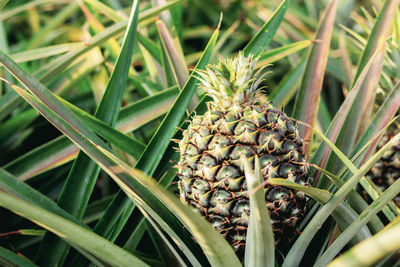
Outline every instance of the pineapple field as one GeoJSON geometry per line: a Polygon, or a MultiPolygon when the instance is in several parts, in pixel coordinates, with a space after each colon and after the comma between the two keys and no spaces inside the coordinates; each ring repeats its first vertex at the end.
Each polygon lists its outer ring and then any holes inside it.
{"type": "Polygon", "coordinates": [[[74,0],[0,0],[0,266],[236,266],[255,267],[330,266],[400,266],[400,2],[395,0],[74,0]]]}

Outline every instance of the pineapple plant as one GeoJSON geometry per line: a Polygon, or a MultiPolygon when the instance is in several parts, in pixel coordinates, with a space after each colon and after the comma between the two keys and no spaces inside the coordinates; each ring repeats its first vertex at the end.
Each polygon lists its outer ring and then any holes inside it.
{"type": "MultiPolygon", "coordinates": [[[[399,50],[400,46],[398,41],[400,37],[400,32],[397,26],[400,20],[400,16],[396,16],[390,38],[386,42],[387,49],[383,63],[383,71],[379,81],[379,86],[376,91],[376,97],[374,105],[375,112],[380,108],[388,96],[392,87],[393,87],[400,76],[398,70],[400,66],[399,50]]],[[[393,146],[371,169],[366,176],[382,193],[400,177],[400,145],[397,141],[393,146]]],[[[364,37],[365,32],[371,33],[371,28],[377,19],[374,13],[365,10],[361,16],[357,14],[354,20],[355,24],[352,29],[344,28],[349,34],[349,41],[356,44],[363,50],[366,40],[364,37]]],[[[381,148],[393,137],[399,132],[400,126],[396,121],[386,130],[384,135],[377,146],[377,151],[381,148]]],[[[397,195],[393,200],[396,205],[400,207],[400,195],[397,195]]],[[[371,201],[371,199],[365,190],[361,190],[364,197],[367,201],[371,201]]],[[[395,114],[399,116],[399,111],[395,114]]]]}
{"type": "Polygon", "coordinates": [[[4,219],[0,228],[0,264],[15,266],[289,266],[397,266],[400,262],[396,250],[400,249],[399,211],[391,202],[400,193],[400,179],[395,180],[383,193],[373,188],[367,173],[382,158],[387,161],[395,156],[389,152],[399,142],[400,134],[395,135],[375,151],[376,139],[389,125],[399,108],[400,92],[397,69],[400,28],[398,0],[355,1],[321,0],[233,1],[220,21],[221,1],[141,0],[15,1],[0,1],[0,148],[0,215],[4,219]],[[351,10],[368,15],[369,27],[354,28],[349,19],[351,10]],[[371,108],[376,94],[382,88],[386,92],[376,109],[371,108]],[[373,201],[369,204],[355,188],[360,184],[373,201]],[[271,63],[273,73],[266,81],[263,66],[271,63]],[[177,154],[173,140],[180,140],[177,154]],[[368,14],[368,10],[376,11],[376,19],[368,14]]]}
{"type": "Polygon", "coordinates": [[[276,243],[289,243],[298,232],[298,226],[305,214],[306,198],[305,194],[284,187],[268,185],[268,178],[285,178],[302,185],[309,185],[309,175],[305,163],[303,142],[299,135],[295,121],[269,103],[261,103],[259,96],[263,79],[266,73],[262,69],[255,71],[256,61],[252,56],[246,57],[242,52],[235,58],[230,58],[213,65],[208,66],[205,71],[199,72],[201,87],[214,100],[207,103],[208,110],[205,114],[192,117],[189,127],[183,132],[183,138],[179,142],[180,160],[177,166],[178,170],[180,196],[183,201],[195,207],[228,241],[237,251],[245,247],[245,239],[249,217],[249,199],[243,167],[240,163],[240,154],[254,160],[257,155],[260,160],[265,186],[265,198],[271,217],[276,243]]]}

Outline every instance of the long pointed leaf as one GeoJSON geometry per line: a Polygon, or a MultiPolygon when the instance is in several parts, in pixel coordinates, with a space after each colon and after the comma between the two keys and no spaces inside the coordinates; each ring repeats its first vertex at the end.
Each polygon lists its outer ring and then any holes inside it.
{"type": "MultiPolygon", "coordinates": [[[[328,59],[329,50],[338,2],[337,0],[332,0],[330,4],[325,10],[317,30],[315,41],[311,48],[307,61],[300,88],[297,94],[293,115],[293,117],[314,126],[317,117],[323,80],[328,59]]],[[[300,126],[299,129],[300,136],[307,141],[305,144],[305,151],[307,155],[310,148],[308,144],[312,142],[312,128],[308,127],[300,126]]]]}
{"type": "Polygon", "coordinates": [[[249,161],[243,154],[241,157],[241,162],[244,167],[245,176],[248,187],[250,204],[250,213],[249,224],[246,237],[245,264],[247,266],[258,266],[262,267],[266,266],[273,267],[275,266],[275,245],[273,232],[270,215],[266,204],[262,176],[259,159],[256,155],[254,170],[250,167],[249,161]]]}
{"type": "Polygon", "coordinates": [[[0,205],[20,215],[53,232],[66,240],[79,246],[95,256],[111,265],[126,266],[148,266],[136,257],[124,250],[92,232],[61,217],[53,214],[43,209],[37,207],[28,202],[11,196],[4,192],[0,192],[0,205]]]}
{"type": "MultiPolygon", "coordinates": [[[[184,115],[188,104],[192,97],[196,88],[197,80],[193,73],[182,90],[175,103],[166,116],[156,133],[153,137],[135,167],[150,175],[154,173],[158,163],[161,159],[163,154],[170,143],[164,141],[171,139],[176,130],[175,126],[178,126],[184,115]]],[[[126,197],[121,190],[116,196],[115,199],[106,211],[102,218],[95,227],[95,231],[103,235],[107,235],[110,239],[115,239],[128,219],[134,208],[134,205],[126,197]],[[118,218],[125,209],[124,217],[120,219],[121,223],[119,224],[118,229],[113,229],[112,234],[110,234],[113,225],[110,225],[109,220],[111,217],[116,224],[116,218],[118,218]]],[[[219,28],[214,33],[209,42],[202,57],[197,64],[196,69],[204,69],[210,58],[219,33],[219,28]]]]}
{"type": "Polygon", "coordinates": [[[164,47],[174,74],[175,78],[178,82],[180,88],[183,88],[188,79],[189,75],[184,58],[182,49],[179,43],[176,38],[174,39],[164,23],[159,19],[156,24],[160,33],[161,40],[164,47]]]}
{"type": "MultiPolygon", "coordinates": [[[[123,20],[107,28],[102,32],[94,36],[85,42],[85,47],[74,50],[56,59],[35,72],[35,75],[43,84],[48,82],[55,77],[54,76],[62,71],[77,58],[82,55],[88,51],[112,38],[118,34],[122,33],[128,24],[128,20],[123,20]]],[[[177,1],[172,1],[163,6],[150,9],[143,12],[139,15],[139,22],[141,22],[152,17],[154,17],[161,12],[178,4],[182,2],[182,0],[175,0],[177,1]]]]}
{"type": "MultiPolygon", "coordinates": [[[[308,195],[315,200],[322,204],[326,204],[332,196],[333,194],[328,191],[320,189],[313,187],[300,185],[287,179],[276,178],[272,178],[268,180],[268,184],[284,186],[289,188],[303,192],[308,195]]],[[[345,203],[341,203],[332,211],[332,216],[341,230],[345,229],[354,222],[358,215],[354,210],[345,203]]],[[[367,227],[361,227],[354,237],[352,235],[352,243],[355,244],[371,236],[371,233],[367,227]]]]}
{"type": "Polygon", "coordinates": [[[63,217],[73,222],[79,223],[77,219],[58,206],[50,199],[46,196],[37,191],[28,185],[20,181],[15,177],[8,173],[4,170],[0,168],[0,186],[1,190],[18,197],[35,205],[44,209],[48,210],[48,211],[63,217]]]}
{"type": "MultiPolygon", "coordinates": [[[[351,152],[358,138],[364,131],[369,122],[377,87],[381,73],[383,61],[385,53],[385,46],[386,38],[389,36],[398,0],[387,0],[381,10],[379,16],[369,37],[368,42],[360,61],[353,83],[355,84],[369,60],[373,57],[375,57],[374,64],[371,65],[361,85],[360,91],[357,96],[357,100],[353,105],[346,119],[347,126],[345,126],[338,137],[337,145],[347,156],[351,152]]],[[[335,166],[335,170],[340,169],[340,164],[335,164],[337,160],[332,162],[330,166],[335,166]]]]}
{"type": "Polygon", "coordinates": [[[296,266],[300,263],[302,256],[303,256],[308,245],[318,230],[333,211],[343,200],[350,191],[356,186],[359,181],[370,169],[385,152],[391,147],[394,142],[400,138],[400,134],[396,136],[384,146],[371,158],[337,191],[333,196],[314,216],[290,250],[283,264],[284,267],[291,266],[296,266]]]}
{"type": "MultiPolygon", "coordinates": [[[[59,137],[27,153],[5,165],[4,168],[21,180],[26,180],[38,174],[66,163],[74,159],[78,153],[79,149],[65,137],[59,137]]],[[[164,91],[136,102],[121,109],[118,119],[117,128],[120,132],[127,133],[137,129],[141,126],[167,112],[178,94],[178,89],[176,87],[169,90],[164,91]]],[[[94,130],[106,127],[104,124],[100,125],[86,114],[80,114],[82,119],[94,130]]],[[[112,144],[112,140],[107,138],[110,135],[105,132],[96,132],[112,144]]],[[[75,113],[79,115],[75,108],[69,106],[75,113]]],[[[138,159],[144,149],[143,148],[138,156],[133,158],[138,159]]],[[[136,150],[134,153],[140,152],[136,150]]],[[[133,156],[135,154],[129,153],[133,156]]],[[[134,148],[135,146],[130,147],[134,148]]]]}
{"type": "MultiPolygon", "coordinates": [[[[346,123],[346,117],[348,117],[351,109],[361,89],[361,86],[378,52],[371,57],[371,58],[365,67],[354,86],[337,112],[328,129],[326,135],[332,143],[336,143],[337,139],[341,132],[345,131],[346,126],[342,126],[346,123]]],[[[324,143],[322,143],[313,157],[312,162],[319,165],[320,167],[324,168],[327,163],[330,159],[331,151],[328,145],[324,143]]],[[[320,179],[319,178],[320,173],[317,173],[316,178],[319,188],[326,188],[326,180],[320,179]]]]}
{"type": "MultiPolygon", "coordinates": [[[[2,247],[0,247],[0,263],[4,266],[20,266],[33,267],[37,267],[39,266],[35,264],[22,256],[16,254],[2,247]]],[[[0,9],[1,7],[1,0],[0,2],[0,9]]]]}
{"type": "MultiPolygon", "coordinates": [[[[396,112],[400,107],[400,80],[393,88],[386,98],[384,102],[376,113],[372,120],[370,125],[364,133],[360,138],[355,147],[351,155],[352,156],[359,152],[364,145],[377,133],[386,127],[390,121],[396,113],[396,112]]],[[[365,152],[365,158],[373,151],[371,151],[375,146],[378,140],[376,140],[374,144],[371,145],[369,150],[365,152]]]]}
{"type": "MultiPolygon", "coordinates": [[[[183,251],[188,242],[194,242],[192,240],[185,238],[185,232],[179,221],[185,222],[185,226],[189,228],[203,249],[208,259],[217,266],[239,266],[240,264],[232,249],[221,235],[217,234],[210,235],[205,233],[217,233],[215,229],[203,218],[197,214],[190,208],[184,205],[171,193],[165,191],[152,180],[144,175],[140,171],[133,169],[117,158],[110,152],[106,149],[83,136],[76,131],[74,127],[65,122],[60,116],[44,105],[36,98],[17,86],[12,86],[18,93],[61,131],[69,137],[113,178],[130,198],[138,204],[142,212],[147,216],[151,216],[162,226],[163,230],[169,233],[175,242],[179,244],[183,251]],[[181,237],[184,237],[183,242],[181,237]]],[[[193,265],[199,264],[196,258],[191,258],[193,265]]],[[[80,124],[77,120],[74,124],[80,124]]]]}
{"type": "Polygon", "coordinates": [[[247,58],[251,53],[255,58],[266,48],[272,39],[284,18],[284,15],[290,3],[290,0],[283,0],[279,7],[275,11],[271,17],[263,26],[260,30],[251,40],[246,46],[243,50],[244,54],[247,58]]]}
{"type": "MultiPolygon", "coordinates": [[[[95,114],[96,117],[113,126],[116,122],[121,104],[124,91],[131,62],[132,53],[138,20],[139,1],[135,0],[132,6],[130,17],[122,47],[110,79],[107,88],[95,114]]],[[[82,219],[97,178],[101,168],[94,162],[83,152],[79,153],[68,176],[57,203],[62,208],[80,220],[82,219]]],[[[45,266],[61,265],[69,248],[66,243],[52,234],[46,233],[39,251],[38,264],[45,266]]]]}
{"type": "Polygon", "coordinates": [[[400,235],[400,224],[398,221],[396,224],[386,230],[384,230],[365,241],[353,247],[342,255],[329,264],[328,267],[351,266],[374,266],[374,264],[385,256],[400,249],[400,242],[398,242],[400,235]]]}
{"type": "Polygon", "coordinates": [[[315,264],[320,266],[327,265],[343,248],[356,233],[376,214],[389,202],[400,192],[400,179],[398,179],[376,200],[364,211],[359,216],[345,231],[341,233],[341,234],[330,246],[318,260],[315,264]]]}

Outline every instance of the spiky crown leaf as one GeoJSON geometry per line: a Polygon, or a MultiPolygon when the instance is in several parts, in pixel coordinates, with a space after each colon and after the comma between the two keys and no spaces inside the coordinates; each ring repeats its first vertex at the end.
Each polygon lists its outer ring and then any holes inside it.
{"type": "Polygon", "coordinates": [[[200,76],[201,86],[214,101],[213,105],[219,108],[223,109],[245,103],[250,103],[255,102],[257,98],[257,94],[261,88],[258,87],[266,74],[262,68],[255,73],[256,60],[252,58],[254,56],[245,57],[243,52],[239,52],[238,56],[234,58],[229,58],[219,62],[216,64],[207,66],[205,71],[197,72],[200,76]]]}

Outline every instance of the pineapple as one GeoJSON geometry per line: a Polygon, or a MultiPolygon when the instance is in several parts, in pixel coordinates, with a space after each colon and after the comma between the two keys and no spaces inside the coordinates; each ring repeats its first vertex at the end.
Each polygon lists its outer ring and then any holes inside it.
{"type": "MultiPolygon", "coordinates": [[[[370,179],[383,191],[387,189],[392,183],[400,177],[400,141],[396,142],[392,148],[385,153],[384,155],[374,166],[368,173],[366,177],[370,179]]],[[[378,146],[378,150],[389,141],[392,136],[394,136],[393,132],[390,132],[384,136],[378,146]]],[[[400,194],[399,194],[393,199],[397,206],[400,207],[400,194]]],[[[369,200],[368,194],[365,192],[363,192],[366,199],[369,200]]]]}
{"type": "Polygon", "coordinates": [[[197,115],[193,117],[189,126],[183,133],[183,138],[179,141],[180,159],[177,165],[178,171],[180,196],[183,201],[195,207],[227,240],[236,251],[244,247],[249,215],[249,198],[243,169],[239,159],[242,152],[254,163],[255,154],[259,157],[265,182],[265,198],[271,217],[276,243],[286,243],[298,234],[298,224],[304,216],[307,197],[302,193],[278,186],[272,186],[267,183],[269,178],[285,178],[302,185],[309,185],[309,176],[303,149],[303,142],[299,136],[295,121],[269,103],[261,104],[259,99],[260,85],[265,75],[262,69],[255,73],[255,60],[251,57],[246,57],[240,52],[238,57],[220,62],[215,65],[209,65],[204,72],[199,73],[202,88],[214,99],[208,103],[208,111],[203,115],[197,115]]]}

